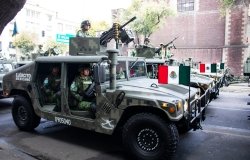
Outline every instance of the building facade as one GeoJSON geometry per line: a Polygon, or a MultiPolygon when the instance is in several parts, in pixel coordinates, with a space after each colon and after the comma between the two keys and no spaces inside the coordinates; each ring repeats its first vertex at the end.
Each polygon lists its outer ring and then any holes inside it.
{"type": "Polygon", "coordinates": [[[46,41],[51,40],[67,44],[69,36],[75,35],[76,31],[79,27],[79,22],[74,22],[60,18],[60,13],[48,9],[38,4],[34,1],[28,0],[23,8],[9,24],[5,28],[3,32],[0,37],[0,46],[1,54],[0,56],[4,57],[8,59],[14,55],[16,59],[18,56],[18,50],[14,49],[12,44],[16,36],[12,36],[14,28],[14,22],[16,22],[17,28],[18,33],[26,32],[36,36],[34,38],[37,46],[39,45],[43,45],[46,41]]]}
{"type": "Polygon", "coordinates": [[[221,16],[219,8],[219,2],[216,0],[178,0],[171,3],[172,7],[176,8],[177,12],[176,16],[166,18],[166,23],[156,32],[150,37],[155,46],[159,46],[160,43],[167,43],[176,37],[179,37],[174,43],[177,49],[173,50],[174,58],[180,61],[190,58],[197,62],[208,63],[219,63],[224,62],[231,70],[233,74],[239,76],[243,75],[243,64],[248,56],[248,42],[246,41],[249,36],[249,22],[248,7],[241,5],[237,6],[227,12],[225,17],[221,16]]]}

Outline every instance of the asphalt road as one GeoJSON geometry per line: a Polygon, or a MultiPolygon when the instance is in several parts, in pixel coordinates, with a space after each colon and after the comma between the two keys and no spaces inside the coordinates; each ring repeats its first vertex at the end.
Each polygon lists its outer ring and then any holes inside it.
{"type": "MultiPolygon", "coordinates": [[[[17,129],[12,119],[10,107],[1,106],[0,109],[0,160],[10,159],[11,160],[68,160],[102,160],[106,159],[113,160],[122,160],[129,159],[123,149],[119,140],[115,137],[95,133],[72,127],[66,126],[49,121],[43,120],[37,129],[33,133],[22,132],[17,129]]],[[[231,85],[227,88],[223,88],[218,98],[210,103],[207,109],[207,118],[202,124],[203,130],[191,131],[180,136],[180,140],[174,160],[219,160],[223,159],[234,160],[250,160],[250,105],[246,105],[250,100],[250,96],[248,96],[250,89],[246,84],[231,85]]]]}

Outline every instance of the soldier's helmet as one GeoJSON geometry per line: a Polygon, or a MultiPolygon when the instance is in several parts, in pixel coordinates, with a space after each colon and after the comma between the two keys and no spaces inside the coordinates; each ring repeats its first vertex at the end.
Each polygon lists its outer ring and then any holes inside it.
{"type": "Polygon", "coordinates": [[[82,20],[81,27],[82,28],[84,28],[84,26],[91,26],[91,24],[89,20],[84,20],[83,22],[82,20]]]}
{"type": "Polygon", "coordinates": [[[82,64],[84,65],[80,65],[78,71],[80,72],[84,69],[89,69],[90,71],[90,65],[88,64],[82,64]]]}

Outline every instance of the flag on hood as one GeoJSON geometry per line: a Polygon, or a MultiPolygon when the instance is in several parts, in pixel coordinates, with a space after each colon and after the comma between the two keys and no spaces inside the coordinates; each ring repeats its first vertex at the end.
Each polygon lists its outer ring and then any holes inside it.
{"type": "Polygon", "coordinates": [[[13,34],[12,32],[12,37],[16,35],[17,33],[18,35],[18,31],[16,21],[14,23],[13,34]]]}
{"type": "Polygon", "coordinates": [[[167,84],[178,84],[189,85],[190,83],[190,66],[166,66],[162,65],[158,67],[158,83],[167,84]]]}
{"type": "Polygon", "coordinates": [[[216,73],[217,71],[217,64],[215,63],[213,64],[200,64],[199,69],[200,67],[200,73],[216,73]]]}
{"type": "Polygon", "coordinates": [[[224,63],[219,63],[219,69],[224,69],[224,63]]]}

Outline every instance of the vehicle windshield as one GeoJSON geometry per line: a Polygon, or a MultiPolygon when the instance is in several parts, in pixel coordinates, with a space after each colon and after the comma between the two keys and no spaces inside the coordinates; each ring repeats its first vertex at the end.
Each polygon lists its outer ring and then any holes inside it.
{"type": "Polygon", "coordinates": [[[129,61],[129,67],[128,67],[130,70],[129,69],[130,77],[142,77],[147,75],[146,72],[146,66],[144,61],[135,61],[137,62],[133,61],[129,61]]]}
{"type": "Polygon", "coordinates": [[[4,64],[0,64],[0,73],[5,73],[11,71],[13,69],[12,64],[8,63],[4,64]]]}
{"type": "MultiPolygon", "coordinates": [[[[142,77],[147,76],[146,71],[146,66],[144,61],[128,61],[128,65],[130,66],[126,67],[126,61],[118,61],[118,64],[116,66],[116,79],[118,80],[123,79],[127,79],[127,76],[129,76],[129,78],[138,77],[142,77]],[[128,68],[128,71],[130,72],[127,72],[127,68],[128,68]],[[128,75],[126,74],[129,73],[128,75]]],[[[103,65],[105,69],[106,81],[109,81],[110,79],[110,68],[109,70],[110,65],[105,61],[101,63],[102,67],[103,65]]]]}

